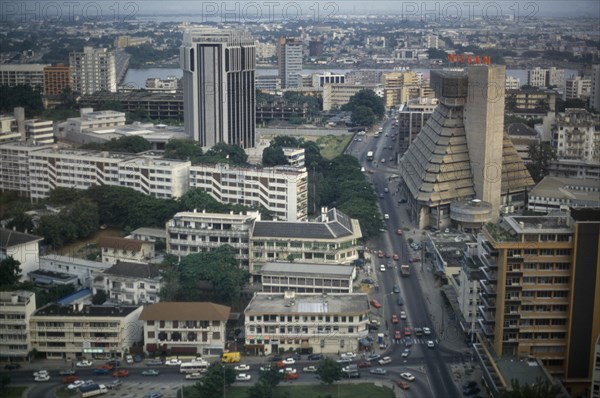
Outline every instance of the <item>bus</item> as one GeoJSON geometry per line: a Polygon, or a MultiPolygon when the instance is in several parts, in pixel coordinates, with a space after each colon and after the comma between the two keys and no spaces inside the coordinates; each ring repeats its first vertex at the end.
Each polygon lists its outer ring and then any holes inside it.
{"type": "Polygon", "coordinates": [[[373,155],[374,157],[373,151],[368,151],[367,155],[367,159],[368,161],[372,161],[373,159],[373,155]]]}
{"type": "Polygon", "coordinates": [[[180,373],[186,374],[193,373],[198,373],[205,372],[210,364],[206,361],[196,361],[194,362],[185,362],[180,365],[180,373]]]}

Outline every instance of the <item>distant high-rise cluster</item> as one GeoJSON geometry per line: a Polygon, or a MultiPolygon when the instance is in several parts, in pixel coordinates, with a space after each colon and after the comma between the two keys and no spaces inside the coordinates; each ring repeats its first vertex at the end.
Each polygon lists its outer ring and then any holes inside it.
{"type": "Polygon", "coordinates": [[[255,147],[255,77],[256,59],[255,42],[249,35],[241,31],[206,28],[197,28],[185,31],[181,49],[180,60],[183,73],[184,111],[185,131],[193,140],[198,141],[205,147],[211,147],[219,143],[233,144],[246,148],[255,147]]]}

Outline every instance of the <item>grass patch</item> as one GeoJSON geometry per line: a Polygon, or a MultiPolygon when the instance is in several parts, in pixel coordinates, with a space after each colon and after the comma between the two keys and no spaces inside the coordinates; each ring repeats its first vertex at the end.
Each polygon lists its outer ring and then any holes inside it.
{"type": "MultiPolygon", "coordinates": [[[[280,384],[275,390],[284,394],[288,398],[326,397],[329,396],[343,398],[363,398],[367,397],[388,398],[394,398],[394,393],[390,388],[384,387],[376,387],[373,383],[345,384],[341,383],[328,386],[324,385],[290,385],[280,384]]],[[[231,387],[227,389],[226,394],[227,398],[247,398],[247,392],[250,387],[245,386],[243,387],[231,387]]],[[[184,396],[194,397],[193,392],[188,395],[187,387],[184,396]]]]}
{"type": "Polygon", "coordinates": [[[19,386],[7,386],[1,390],[1,394],[0,395],[4,398],[21,398],[21,397],[25,390],[27,390],[27,387],[19,386]]]}
{"type": "Polygon", "coordinates": [[[326,159],[330,160],[342,154],[344,150],[354,135],[350,134],[345,134],[347,135],[335,136],[331,135],[319,137],[315,140],[319,146],[321,150],[321,155],[326,159]]]}
{"type": "Polygon", "coordinates": [[[78,391],[76,390],[69,390],[65,387],[56,390],[55,396],[58,398],[69,398],[78,395],[78,391]]]}

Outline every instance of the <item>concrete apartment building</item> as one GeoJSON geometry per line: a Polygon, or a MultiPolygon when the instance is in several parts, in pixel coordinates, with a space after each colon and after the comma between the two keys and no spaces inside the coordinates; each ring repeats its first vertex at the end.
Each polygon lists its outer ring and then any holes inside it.
{"type": "Polygon", "coordinates": [[[6,114],[0,115],[0,144],[18,141],[27,141],[41,145],[54,143],[54,129],[52,120],[29,119],[25,119],[25,115],[24,108],[20,107],[15,107],[13,115],[6,114]]]}
{"type": "Polygon", "coordinates": [[[406,199],[409,215],[422,229],[426,224],[439,229],[449,226],[451,221],[450,209],[452,202],[477,199],[492,205],[492,219],[497,219],[503,207],[511,205],[518,207],[524,206],[526,190],[533,185],[533,181],[504,130],[504,104],[505,70],[503,66],[473,65],[462,71],[431,71],[431,86],[435,88],[439,104],[401,159],[402,166],[400,173],[402,178],[401,193],[406,199]],[[494,102],[489,98],[498,98],[494,102]]]}
{"type": "Polygon", "coordinates": [[[110,268],[110,264],[99,261],[92,261],[75,257],[70,255],[65,256],[53,254],[40,257],[39,266],[39,270],[58,273],[63,273],[76,277],[76,285],[91,288],[94,278],[105,270],[110,268]]]}
{"type": "Polygon", "coordinates": [[[404,72],[391,72],[383,74],[384,99],[386,108],[394,108],[401,104],[407,103],[409,99],[418,97],[420,86],[421,88],[421,75],[413,71],[408,71],[404,72]]]}
{"type": "Polygon", "coordinates": [[[292,167],[301,168],[305,167],[305,148],[297,148],[283,147],[282,149],[288,163],[292,167]]]}
{"type": "Polygon", "coordinates": [[[23,359],[27,358],[31,349],[30,335],[28,334],[30,318],[36,309],[35,293],[28,291],[1,291],[0,296],[0,357],[4,360],[23,359]]]}
{"type": "Polygon", "coordinates": [[[333,354],[348,351],[358,351],[360,340],[368,336],[369,310],[368,295],[363,293],[343,294],[308,294],[290,292],[283,293],[256,293],[244,311],[245,323],[246,349],[264,355],[297,349],[319,353],[333,354]]]}
{"type": "Polygon", "coordinates": [[[571,209],[570,213],[557,216],[510,216],[503,219],[497,224],[490,224],[483,228],[480,259],[484,265],[481,269],[484,275],[481,286],[480,326],[483,334],[489,341],[493,352],[500,357],[524,358],[536,357],[550,373],[560,377],[571,394],[577,395],[589,387],[592,375],[593,347],[600,330],[600,314],[596,310],[600,304],[600,209],[571,209]]]}
{"type": "Polygon", "coordinates": [[[343,84],[325,84],[323,87],[323,111],[329,111],[333,109],[337,109],[343,105],[347,104],[352,96],[353,96],[363,89],[370,89],[377,92],[382,87],[380,83],[370,84],[354,84],[347,83],[343,84]]]}
{"type": "Polygon", "coordinates": [[[252,229],[250,241],[250,273],[259,272],[263,264],[275,261],[287,261],[291,258],[301,263],[332,264],[350,263],[358,258],[358,240],[363,237],[358,220],[352,219],[337,209],[322,208],[321,215],[315,221],[303,222],[255,221],[252,229]]]}
{"type": "Polygon", "coordinates": [[[562,159],[579,160],[587,162],[591,162],[600,163],[600,117],[596,114],[591,114],[586,109],[573,108],[566,109],[564,113],[558,113],[551,129],[552,135],[551,142],[552,146],[556,149],[557,157],[562,159]]]}
{"type": "Polygon", "coordinates": [[[534,87],[548,87],[553,86],[561,92],[563,92],[565,88],[565,73],[564,69],[558,69],[555,67],[545,69],[543,68],[537,67],[527,71],[528,80],[527,84],[534,87]]]}
{"type": "Polygon", "coordinates": [[[50,303],[36,311],[30,318],[29,330],[32,348],[45,355],[47,359],[74,360],[76,356],[104,356],[109,355],[123,358],[132,345],[141,342],[143,334],[142,323],[138,321],[144,307],[138,306],[104,305],[100,306],[77,303],[70,305],[63,305],[56,303],[50,303]]]}
{"type": "Polygon", "coordinates": [[[252,225],[255,220],[260,220],[260,215],[258,211],[245,214],[237,214],[207,213],[203,210],[202,212],[179,212],[170,220],[166,224],[166,252],[180,257],[191,254],[211,251],[225,244],[229,245],[233,248],[236,259],[241,267],[249,270],[249,236],[252,225]]]}
{"type": "Polygon", "coordinates": [[[27,140],[44,145],[49,145],[55,143],[54,132],[54,126],[52,120],[29,119],[25,121],[25,129],[27,140]]]}
{"type": "Polygon", "coordinates": [[[63,64],[59,64],[52,66],[47,66],[43,69],[44,77],[44,96],[58,98],[63,93],[66,88],[71,88],[73,83],[72,81],[71,68],[63,64]]]}
{"type": "Polygon", "coordinates": [[[59,136],[68,140],[72,139],[71,134],[80,133],[85,130],[100,129],[111,130],[111,127],[124,126],[126,121],[125,114],[124,112],[120,112],[108,110],[104,111],[94,111],[93,108],[80,108],[80,116],[75,118],[68,118],[66,122],[58,124],[58,130],[57,132],[59,136]]]}
{"type": "Polygon", "coordinates": [[[593,65],[592,68],[591,80],[590,89],[590,97],[589,102],[590,108],[597,110],[595,111],[600,111],[600,65],[593,65]]]}
{"type": "Polygon", "coordinates": [[[263,206],[272,212],[279,220],[292,221],[301,221],[306,220],[307,214],[308,188],[308,174],[305,168],[280,167],[266,168],[248,168],[236,167],[226,164],[220,164],[210,165],[204,165],[190,166],[189,177],[189,189],[200,188],[222,203],[240,204],[252,207],[263,206]]]}
{"type": "Polygon", "coordinates": [[[44,69],[51,66],[48,64],[4,64],[0,66],[0,85],[4,85],[12,87],[19,85],[25,85],[38,88],[43,93],[45,89],[44,82],[44,69]]]}
{"type": "Polygon", "coordinates": [[[144,263],[153,259],[155,254],[154,247],[154,243],[149,241],[103,236],[98,241],[98,246],[101,248],[102,262],[115,265],[120,261],[144,263]]]}
{"type": "Polygon", "coordinates": [[[224,351],[226,339],[226,326],[230,313],[230,307],[208,302],[160,302],[145,307],[139,318],[143,322],[145,351],[151,353],[162,353],[167,352],[173,355],[182,354],[192,355],[197,354],[204,356],[218,356],[224,351]]]}
{"type": "Polygon", "coordinates": [[[405,104],[399,105],[397,117],[399,132],[399,152],[404,153],[414,139],[419,133],[426,122],[433,113],[438,103],[437,99],[433,98],[420,98],[422,99],[412,100],[405,104]]]}
{"type": "Polygon", "coordinates": [[[516,78],[512,76],[507,76],[505,82],[505,89],[506,91],[511,90],[516,90],[520,88],[520,79],[516,78]]]}
{"type": "Polygon", "coordinates": [[[116,56],[114,52],[104,48],[95,48],[85,46],[83,51],[75,52],[71,52],[69,56],[69,61],[72,77],[72,90],[82,95],[89,95],[99,91],[117,92],[117,77],[116,56]]]}
{"type": "Polygon", "coordinates": [[[185,131],[194,141],[198,141],[204,147],[210,148],[219,143],[238,145],[244,148],[251,148],[255,146],[255,79],[256,57],[255,44],[250,35],[243,31],[209,28],[197,28],[185,30],[180,53],[180,61],[183,72],[182,84],[184,96],[184,121],[185,131]]]}
{"type": "Polygon", "coordinates": [[[18,141],[0,144],[0,192],[15,192],[21,197],[30,197],[31,185],[29,167],[29,161],[32,153],[39,150],[52,148],[51,146],[45,145],[40,145],[28,142],[18,141]]]}
{"type": "Polygon", "coordinates": [[[303,63],[303,43],[299,38],[291,37],[279,37],[277,45],[278,71],[282,89],[291,88],[296,88],[301,87],[301,78],[303,63]]]}
{"type": "Polygon", "coordinates": [[[549,213],[553,211],[563,211],[571,207],[600,207],[600,187],[597,179],[587,178],[564,178],[547,176],[528,192],[528,210],[543,213],[549,213]]]}
{"type": "Polygon", "coordinates": [[[553,90],[538,88],[524,88],[526,89],[510,90],[506,92],[506,103],[507,113],[528,119],[535,118],[543,118],[550,112],[555,112],[556,108],[556,102],[557,92],[553,90]]]}
{"type": "Polygon", "coordinates": [[[120,261],[118,262],[94,277],[92,288],[93,288],[93,294],[97,294],[101,290],[105,292],[109,300],[121,304],[132,304],[136,305],[140,304],[155,303],[159,301],[159,294],[161,286],[161,276],[157,265],[146,263],[137,263],[120,261]]]}
{"type": "Polygon", "coordinates": [[[38,268],[40,251],[39,244],[45,238],[38,236],[29,234],[10,229],[0,228],[0,262],[10,256],[20,263],[21,275],[21,281],[25,280],[28,273],[38,268]]]}
{"type": "Polygon", "coordinates": [[[312,87],[315,88],[321,89],[327,84],[345,84],[345,74],[336,74],[328,72],[325,73],[312,74],[312,87]]]}
{"type": "Polygon", "coordinates": [[[581,76],[575,76],[565,81],[565,88],[564,99],[577,99],[588,100],[590,96],[591,88],[591,79],[582,78],[581,76]]]}
{"type": "Polygon", "coordinates": [[[273,262],[264,264],[260,271],[261,283],[263,292],[280,293],[290,290],[300,293],[353,293],[353,287],[352,282],[356,275],[355,267],[351,265],[329,265],[291,262],[273,262]]]}

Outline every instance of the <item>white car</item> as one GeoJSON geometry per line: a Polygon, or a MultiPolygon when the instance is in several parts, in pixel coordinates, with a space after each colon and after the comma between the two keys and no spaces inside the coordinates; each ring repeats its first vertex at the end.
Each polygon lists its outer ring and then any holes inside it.
{"type": "Polygon", "coordinates": [[[380,270],[381,272],[385,272],[386,270],[386,266],[383,264],[380,265],[380,270]]]}
{"type": "Polygon", "coordinates": [[[237,366],[235,366],[234,370],[237,371],[243,371],[245,372],[250,370],[250,366],[245,364],[241,364],[237,366]]]}
{"type": "Polygon", "coordinates": [[[422,328],[424,335],[431,335],[431,331],[430,328],[426,327],[423,327],[423,330],[422,328]]]}
{"type": "Polygon", "coordinates": [[[88,360],[82,360],[84,361],[77,362],[76,366],[79,367],[91,367],[93,366],[93,362],[88,360]]]}
{"type": "Polygon", "coordinates": [[[203,375],[200,373],[197,372],[195,373],[188,374],[184,377],[188,380],[194,380],[201,379],[203,375]]]}
{"type": "Polygon", "coordinates": [[[384,357],[377,362],[381,365],[385,365],[388,364],[392,362],[392,359],[388,356],[386,356],[384,357]]]}
{"type": "Polygon", "coordinates": [[[389,218],[389,214],[385,213],[387,214],[384,214],[384,218],[385,220],[389,220],[390,216],[389,218]]]}
{"type": "Polygon", "coordinates": [[[427,347],[432,348],[436,347],[435,346],[435,345],[434,341],[430,340],[428,340],[427,343],[427,347]]]}
{"type": "Polygon", "coordinates": [[[177,366],[181,365],[182,361],[178,359],[172,359],[165,362],[165,365],[170,366],[177,366]]]}
{"type": "Polygon", "coordinates": [[[249,374],[241,373],[237,375],[236,376],[236,381],[250,381],[251,379],[251,375],[249,374]]]}
{"type": "Polygon", "coordinates": [[[133,364],[134,362],[133,357],[132,355],[128,355],[127,354],[126,359],[127,364],[133,364]]]}
{"type": "Polygon", "coordinates": [[[284,359],[283,360],[282,362],[287,365],[291,365],[295,364],[296,361],[293,358],[289,357],[284,359]]]}
{"type": "Polygon", "coordinates": [[[411,373],[405,372],[403,373],[401,373],[400,376],[401,377],[409,381],[414,381],[415,379],[415,378],[411,373]]]}
{"type": "Polygon", "coordinates": [[[404,349],[401,355],[402,358],[407,358],[410,354],[410,349],[406,348],[407,349],[404,349]]]}
{"type": "Polygon", "coordinates": [[[343,353],[339,356],[342,358],[348,358],[355,359],[357,355],[353,352],[345,352],[347,353],[343,353]]]}
{"type": "Polygon", "coordinates": [[[317,370],[317,368],[318,367],[310,365],[312,366],[305,367],[303,368],[303,372],[310,373],[315,373],[317,370]]]}
{"type": "Polygon", "coordinates": [[[297,370],[294,368],[283,368],[285,369],[280,369],[279,372],[280,373],[286,374],[297,373],[297,370]]]}
{"type": "Polygon", "coordinates": [[[260,370],[262,372],[269,372],[271,370],[271,366],[270,364],[266,364],[262,366],[261,365],[260,370]]]}
{"type": "Polygon", "coordinates": [[[401,311],[400,314],[400,318],[404,320],[405,319],[407,319],[407,316],[405,311],[401,311]]]}
{"type": "Polygon", "coordinates": [[[67,386],[68,391],[69,390],[73,390],[77,389],[81,386],[85,385],[86,383],[85,381],[81,380],[75,380],[75,381],[67,386]]]}
{"type": "Polygon", "coordinates": [[[191,362],[206,362],[206,360],[202,357],[196,357],[192,359],[191,362]]]}
{"type": "Polygon", "coordinates": [[[47,370],[40,370],[34,373],[33,374],[34,377],[44,376],[48,376],[49,375],[47,370]]]}
{"type": "Polygon", "coordinates": [[[36,376],[34,380],[37,382],[45,382],[50,380],[50,376],[47,374],[43,374],[36,376]]]}

